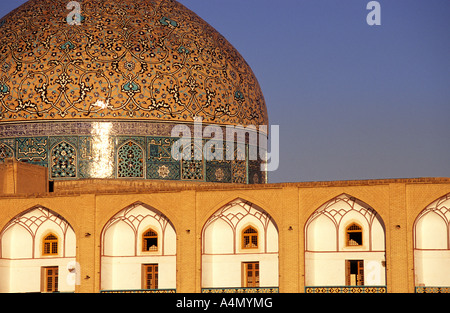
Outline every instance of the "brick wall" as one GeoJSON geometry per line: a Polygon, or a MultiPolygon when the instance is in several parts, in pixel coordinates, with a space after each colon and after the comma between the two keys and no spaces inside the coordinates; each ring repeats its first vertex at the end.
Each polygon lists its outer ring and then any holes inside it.
{"type": "Polygon", "coordinates": [[[98,292],[101,288],[101,258],[100,249],[103,226],[115,214],[122,209],[138,201],[148,204],[165,214],[174,225],[177,235],[177,292],[201,292],[201,237],[203,226],[211,214],[232,200],[240,198],[250,201],[264,209],[273,217],[279,232],[279,292],[304,292],[304,230],[305,224],[311,214],[324,203],[344,192],[365,202],[375,209],[383,219],[386,227],[386,278],[389,292],[414,292],[413,252],[412,231],[415,218],[429,203],[450,192],[450,178],[435,179],[354,181],[255,185],[185,184],[186,183],[156,184],[151,182],[115,181],[110,184],[106,181],[81,181],[61,183],[56,192],[30,195],[0,195],[0,230],[4,227],[14,216],[38,204],[50,209],[64,217],[74,228],[77,238],[77,261],[81,266],[81,285],[76,287],[76,292],[98,292]]]}

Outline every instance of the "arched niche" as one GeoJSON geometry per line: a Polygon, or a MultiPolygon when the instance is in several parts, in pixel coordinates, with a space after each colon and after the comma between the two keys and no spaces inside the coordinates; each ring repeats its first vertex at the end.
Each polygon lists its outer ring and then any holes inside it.
{"type": "Polygon", "coordinates": [[[382,219],[376,211],[366,203],[347,194],[342,194],[323,204],[311,214],[305,225],[305,242],[307,251],[343,251],[357,247],[362,250],[366,251],[381,250],[385,250],[385,225],[382,219]],[[350,225],[355,223],[361,226],[363,241],[361,245],[352,246],[348,244],[347,229],[350,225]]]}
{"type": "Polygon", "coordinates": [[[253,282],[257,282],[258,287],[278,287],[278,227],[267,211],[251,202],[238,198],[217,209],[207,220],[202,228],[202,288],[226,288],[249,287],[249,268],[259,268],[251,275],[259,275],[253,282]],[[250,236],[249,240],[254,244],[245,244],[245,235],[250,236]]]}
{"type": "Polygon", "coordinates": [[[237,253],[241,250],[242,232],[245,228],[251,225],[257,229],[259,236],[259,248],[258,252],[278,252],[278,228],[274,220],[265,210],[250,202],[238,198],[230,202],[212,214],[205,224],[202,231],[202,252],[208,254],[217,252],[220,246],[227,247],[222,250],[228,253],[237,253]]]}
{"type": "Polygon", "coordinates": [[[52,232],[60,238],[60,251],[57,256],[64,257],[75,257],[76,243],[75,232],[69,223],[60,215],[42,206],[36,206],[21,213],[8,222],[8,223],[3,229],[0,234],[1,242],[1,257],[14,259],[25,258],[37,258],[42,257],[42,241],[45,234],[52,232]]]}
{"type": "Polygon", "coordinates": [[[144,233],[150,228],[154,229],[158,233],[159,247],[156,253],[160,255],[174,255],[176,252],[176,232],[174,226],[166,216],[158,210],[144,203],[138,202],[123,209],[114,215],[105,225],[102,232],[102,254],[109,256],[135,256],[142,255],[142,242],[144,233]]]}

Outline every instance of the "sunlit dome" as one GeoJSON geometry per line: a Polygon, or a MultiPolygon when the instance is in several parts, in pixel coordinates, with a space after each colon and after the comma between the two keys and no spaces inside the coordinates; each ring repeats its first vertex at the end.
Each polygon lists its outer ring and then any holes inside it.
{"type": "Polygon", "coordinates": [[[175,1],[139,0],[90,0],[80,1],[81,25],[69,25],[67,19],[76,22],[76,7],[66,8],[68,1],[42,0],[31,0],[4,17],[0,23],[1,75],[0,81],[1,121],[73,119],[118,119],[176,121],[192,121],[194,116],[201,116],[207,123],[257,125],[267,124],[267,115],[264,99],[257,81],[252,71],[240,54],[214,29],[190,10],[175,1]]]}
{"type": "Polygon", "coordinates": [[[249,162],[248,157],[243,161],[212,162],[202,161],[194,162],[176,161],[170,158],[171,131],[176,124],[182,123],[191,127],[195,118],[201,117],[204,125],[267,125],[268,119],[265,101],[258,83],[250,67],[232,45],[206,22],[184,6],[172,0],[88,0],[71,2],[54,0],[31,0],[0,19],[0,160],[11,158],[48,167],[50,179],[114,178],[132,178],[247,183],[265,182],[266,178],[257,161],[249,162]]]}

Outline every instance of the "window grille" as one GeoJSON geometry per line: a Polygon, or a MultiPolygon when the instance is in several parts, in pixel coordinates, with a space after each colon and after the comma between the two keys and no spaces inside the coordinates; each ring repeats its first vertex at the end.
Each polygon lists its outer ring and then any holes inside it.
{"type": "Polygon", "coordinates": [[[54,234],[50,234],[46,236],[43,241],[43,255],[57,255],[58,253],[58,239],[54,234]]]}
{"type": "Polygon", "coordinates": [[[143,240],[142,251],[157,251],[158,249],[158,236],[156,232],[154,230],[150,229],[143,234],[143,240]]]}
{"type": "Polygon", "coordinates": [[[244,228],[242,239],[243,237],[242,247],[243,249],[247,249],[258,248],[258,231],[252,227],[250,226],[245,229],[244,228]]]}
{"type": "Polygon", "coordinates": [[[250,288],[255,287],[259,287],[259,277],[260,279],[259,270],[259,262],[245,262],[244,264],[243,262],[244,270],[244,286],[242,287],[250,288]]]}
{"type": "Polygon", "coordinates": [[[158,289],[158,264],[144,264],[143,267],[143,289],[158,289]]]}
{"type": "Polygon", "coordinates": [[[362,229],[363,228],[356,224],[351,224],[347,229],[346,231],[347,235],[347,246],[360,246],[363,244],[362,229]]]}
{"type": "Polygon", "coordinates": [[[53,266],[51,267],[44,267],[43,270],[43,285],[44,283],[43,290],[45,292],[57,292],[58,290],[58,268],[57,266],[53,266]]]}
{"type": "Polygon", "coordinates": [[[363,286],[364,284],[364,261],[362,260],[346,260],[346,285],[349,286],[363,286]]]}

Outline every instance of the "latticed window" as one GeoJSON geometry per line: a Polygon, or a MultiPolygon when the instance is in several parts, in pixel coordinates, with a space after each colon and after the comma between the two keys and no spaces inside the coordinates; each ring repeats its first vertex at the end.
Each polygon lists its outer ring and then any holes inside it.
{"type": "Polygon", "coordinates": [[[244,228],[242,239],[242,248],[245,249],[258,248],[258,231],[254,228],[250,226],[245,229],[244,228]]]}
{"type": "Polygon", "coordinates": [[[143,238],[142,251],[157,251],[158,249],[158,236],[156,232],[152,229],[148,229],[145,233],[144,231],[143,238]]]}
{"type": "Polygon", "coordinates": [[[143,269],[143,273],[142,288],[145,289],[157,289],[158,287],[158,264],[144,264],[142,268],[143,269]]]}
{"type": "Polygon", "coordinates": [[[347,246],[358,246],[362,245],[363,241],[362,240],[362,227],[354,223],[347,227],[346,233],[347,235],[347,246]]]}
{"type": "Polygon", "coordinates": [[[243,287],[251,288],[258,287],[259,287],[259,262],[247,262],[243,263],[243,271],[244,269],[243,278],[243,287]]]}
{"type": "Polygon", "coordinates": [[[43,255],[57,255],[58,253],[58,238],[52,233],[51,233],[45,237],[43,241],[43,255]]]}
{"type": "Polygon", "coordinates": [[[44,267],[43,270],[43,277],[42,275],[43,283],[43,291],[46,292],[57,292],[58,290],[58,268],[57,266],[54,266],[50,267],[44,267]]]}

